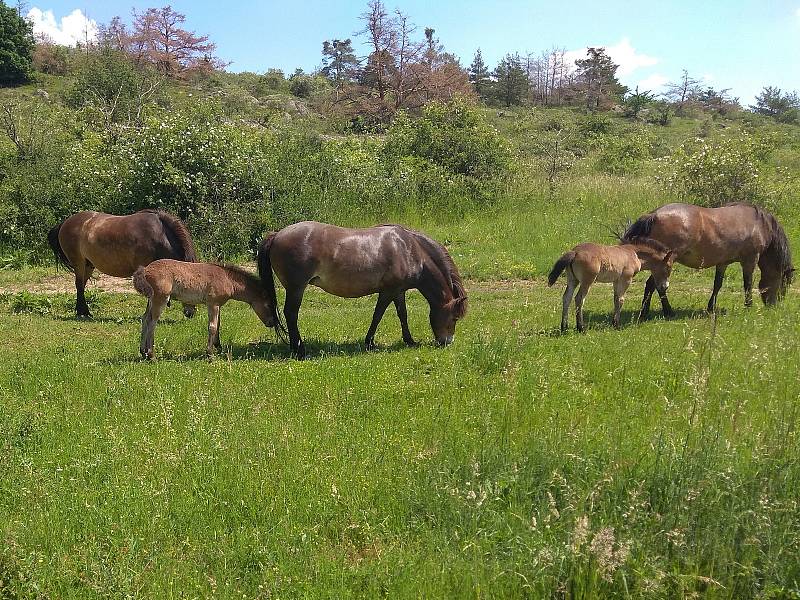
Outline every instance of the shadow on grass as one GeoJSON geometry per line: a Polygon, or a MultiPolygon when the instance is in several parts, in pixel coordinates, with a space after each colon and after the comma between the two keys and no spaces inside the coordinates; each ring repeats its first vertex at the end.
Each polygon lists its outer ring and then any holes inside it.
{"type": "MultiPolygon", "coordinates": [[[[198,348],[185,352],[174,352],[166,351],[160,354],[157,347],[154,362],[179,362],[215,360],[220,361],[256,361],[275,362],[291,360],[297,360],[290,351],[288,344],[281,342],[262,341],[241,345],[225,345],[210,359],[204,348],[198,348]]],[[[305,339],[306,355],[304,362],[321,360],[329,357],[356,356],[364,354],[377,354],[402,351],[410,348],[401,341],[385,346],[379,346],[372,350],[367,350],[362,342],[349,342],[337,343],[321,341],[313,339],[305,339]]],[[[120,357],[106,361],[110,364],[128,364],[136,362],[147,362],[139,356],[137,348],[137,354],[126,357],[120,357]]]]}
{"type": "MultiPolygon", "coordinates": [[[[700,319],[709,317],[709,313],[703,310],[681,308],[675,310],[674,316],[666,319],[660,311],[651,311],[647,318],[639,320],[639,309],[621,310],[620,330],[631,329],[651,321],[674,321],[700,319]]],[[[584,310],[584,320],[587,330],[592,329],[600,330],[613,329],[611,319],[614,312],[590,311],[584,310]]],[[[557,337],[571,333],[576,333],[574,310],[570,310],[569,319],[569,329],[562,334],[559,326],[540,331],[538,335],[545,337],[557,337]]],[[[727,309],[718,309],[718,315],[723,316],[727,314],[727,309]]]]}

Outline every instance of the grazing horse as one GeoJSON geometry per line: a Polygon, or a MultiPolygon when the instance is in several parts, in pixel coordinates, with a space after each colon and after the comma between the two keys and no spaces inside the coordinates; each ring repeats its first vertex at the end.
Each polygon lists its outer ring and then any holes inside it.
{"type": "Polygon", "coordinates": [[[593,282],[614,283],[614,312],[612,323],[615,328],[619,328],[621,310],[626,292],[634,276],[641,270],[650,270],[659,290],[666,290],[675,254],[658,242],[642,238],[633,243],[610,246],[591,243],[579,244],[558,259],[548,277],[548,285],[553,286],[563,271],[567,269],[567,286],[563,296],[561,331],[566,331],[568,327],[568,310],[576,287],[580,285],[575,301],[576,309],[576,327],[579,332],[585,332],[583,316],[583,302],[593,282]]]}
{"type": "Polygon", "coordinates": [[[136,270],[132,278],[135,290],[148,299],[147,309],[143,317],[140,351],[143,358],[153,358],[154,329],[163,310],[171,298],[193,305],[206,303],[209,315],[207,352],[210,356],[221,345],[219,333],[221,306],[231,299],[248,303],[266,327],[273,327],[277,321],[276,307],[268,290],[254,274],[236,266],[205,263],[190,263],[168,259],[160,259],[136,270]]]}
{"type": "Polygon", "coordinates": [[[383,225],[362,229],[349,229],[311,221],[291,225],[267,237],[261,244],[258,254],[258,266],[261,279],[268,285],[274,271],[286,290],[284,313],[288,329],[290,347],[296,356],[304,358],[305,349],[298,327],[298,315],[305,289],[309,283],[339,297],[355,298],[377,293],[378,297],[371,324],[365,338],[365,347],[374,348],[374,335],[388,305],[393,302],[399,318],[404,342],[409,345],[416,344],[408,328],[405,291],[418,288],[430,305],[430,324],[438,344],[445,345],[453,342],[456,322],[466,314],[467,298],[458,270],[444,247],[425,235],[398,225],[383,225]]]}
{"type": "MultiPolygon", "coordinates": [[[[772,214],[758,207],[741,203],[730,204],[717,208],[704,208],[693,205],[676,203],[663,206],[641,217],[629,227],[623,236],[623,241],[633,241],[641,237],[650,237],[676,251],[675,262],[694,268],[716,267],[714,286],[707,307],[708,312],[713,312],[727,266],[738,261],[742,265],[745,307],[752,304],[753,273],[757,264],[761,273],[759,288],[764,305],[774,305],[782,298],[791,282],[794,270],[788,240],[782,226],[772,214]]],[[[641,312],[642,319],[648,315],[655,282],[652,276],[647,281],[641,312]]],[[[664,315],[671,318],[674,314],[665,291],[658,290],[664,315]]]]}
{"type": "MultiPolygon", "coordinates": [[[[107,275],[130,278],[137,269],[161,258],[170,258],[190,262],[196,262],[196,254],[192,238],[185,224],[175,216],[161,210],[143,210],[128,216],[117,216],[91,211],[76,213],[49,231],[48,240],[57,260],[74,273],[77,293],[76,312],[79,317],[91,317],[84,293],[86,283],[95,268],[107,275]]],[[[194,306],[184,304],[184,313],[188,318],[194,315],[194,306]]]]}

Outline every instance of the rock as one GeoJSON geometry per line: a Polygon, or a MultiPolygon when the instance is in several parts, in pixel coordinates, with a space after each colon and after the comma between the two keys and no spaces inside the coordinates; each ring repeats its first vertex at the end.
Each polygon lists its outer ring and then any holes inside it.
{"type": "Polygon", "coordinates": [[[38,89],[35,91],[35,95],[44,99],[47,100],[49,99],[49,94],[46,90],[42,89],[38,89]]]}

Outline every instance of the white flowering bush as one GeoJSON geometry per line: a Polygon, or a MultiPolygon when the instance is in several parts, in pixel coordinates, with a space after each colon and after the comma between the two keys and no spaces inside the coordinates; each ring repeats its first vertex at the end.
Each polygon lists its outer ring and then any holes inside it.
{"type": "Polygon", "coordinates": [[[769,152],[771,147],[769,143],[745,133],[714,140],[699,138],[685,144],[669,157],[662,159],[657,180],[669,191],[690,202],[712,207],[735,201],[759,203],[764,195],[761,179],[761,162],[769,152]]]}

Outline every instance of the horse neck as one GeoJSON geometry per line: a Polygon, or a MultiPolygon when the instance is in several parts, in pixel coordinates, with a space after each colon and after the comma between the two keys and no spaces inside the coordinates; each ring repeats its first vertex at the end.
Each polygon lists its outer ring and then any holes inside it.
{"type": "Polygon", "coordinates": [[[447,275],[441,271],[437,265],[429,260],[423,268],[420,278],[418,289],[426,299],[431,306],[439,307],[443,306],[453,299],[454,295],[450,284],[447,275]]]}
{"type": "Polygon", "coordinates": [[[246,276],[237,272],[228,271],[228,275],[231,281],[233,289],[231,299],[244,302],[250,304],[260,296],[260,289],[246,276]]]}

